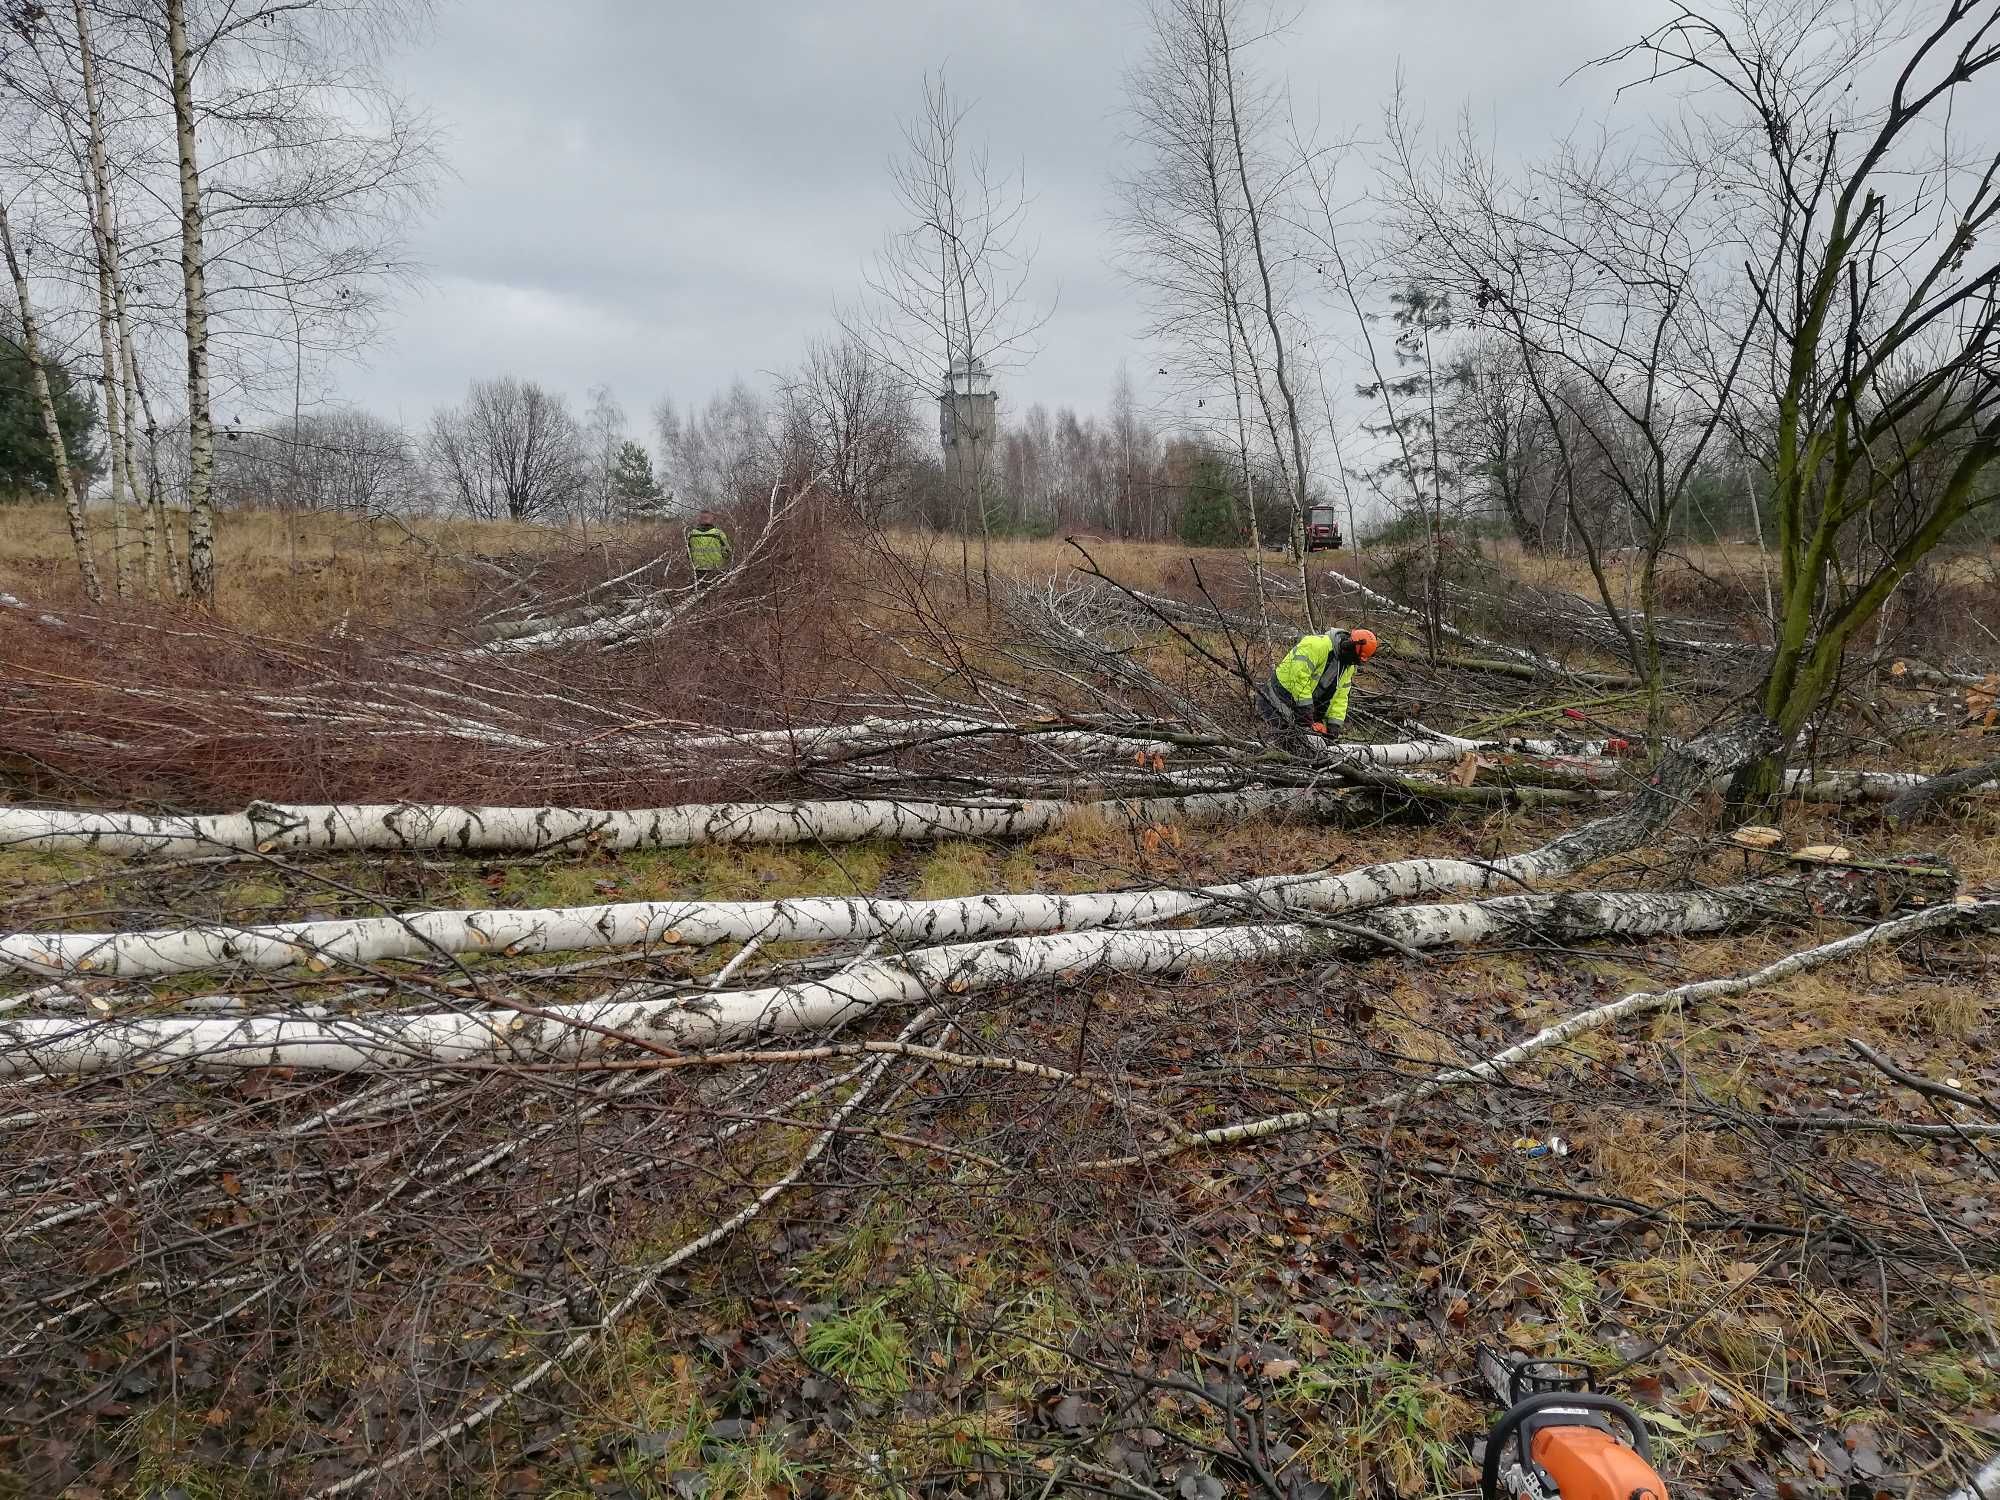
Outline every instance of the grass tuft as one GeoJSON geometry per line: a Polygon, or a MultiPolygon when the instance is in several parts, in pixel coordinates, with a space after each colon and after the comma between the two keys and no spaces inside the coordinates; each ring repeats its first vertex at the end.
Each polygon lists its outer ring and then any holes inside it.
{"type": "Polygon", "coordinates": [[[908,1330],[890,1311],[887,1297],[878,1297],[813,1324],[802,1345],[806,1358],[816,1368],[839,1379],[865,1395],[876,1397],[899,1395],[910,1386],[910,1344],[908,1330]]]}

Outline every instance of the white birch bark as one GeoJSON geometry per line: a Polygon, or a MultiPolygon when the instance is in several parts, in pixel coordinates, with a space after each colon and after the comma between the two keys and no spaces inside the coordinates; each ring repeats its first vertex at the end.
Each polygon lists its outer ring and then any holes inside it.
{"type": "Polygon", "coordinates": [[[203,607],[213,607],[215,595],[215,516],[213,490],[214,437],[210,405],[207,301],[205,287],[205,258],[191,62],[185,27],[185,0],[164,0],[178,156],[185,335],[188,369],[189,476],[188,575],[190,595],[203,607]]]}
{"type": "Polygon", "coordinates": [[[1983,685],[1987,679],[1975,673],[1950,671],[1900,659],[1887,668],[1889,675],[1924,685],[1973,687],[1983,685]]]}
{"type": "Polygon", "coordinates": [[[109,230],[114,249],[109,278],[117,327],[123,391],[122,451],[126,481],[142,516],[144,586],[148,600],[160,598],[161,560],[165,521],[161,498],[153,486],[143,479],[133,434],[143,415],[152,453],[153,417],[138,370],[122,267],[115,253],[120,234],[116,203],[108,198],[109,230]]]}
{"type": "Polygon", "coordinates": [[[660,748],[691,756],[751,750],[803,755],[824,755],[844,750],[900,744],[917,744],[931,739],[1013,734],[1050,748],[1077,753],[1170,754],[1177,748],[1169,742],[1148,738],[1144,732],[1128,735],[1107,731],[1043,730],[996,720],[938,716],[927,718],[896,720],[870,717],[848,724],[722,733],[660,741],[660,748]]]}
{"type": "Polygon", "coordinates": [[[1155,925],[1174,919],[1355,911],[1411,895],[1491,886],[1497,878],[1525,882],[1536,868],[1530,857],[1490,864],[1448,860],[1405,860],[1342,873],[1271,876],[1200,888],[1161,888],[1061,895],[991,893],[962,898],[911,900],[864,897],[803,897],[771,901],[677,901],[606,903],[575,907],[429,910],[391,916],[236,926],[224,924],[115,933],[16,933],[0,936],[0,970],[56,977],[150,978],[221,968],[278,969],[302,964],[319,972],[339,965],[469,954],[508,956],[664,945],[696,947],[720,943],[829,942],[880,939],[927,944],[997,935],[1155,925]]]}
{"type": "MultiPolygon", "coordinates": [[[[1543,670],[1560,673],[1563,668],[1551,659],[1524,648],[1508,646],[1458,629],[1447,623],[1439,622],[1439,627],[1444,634],[1468,646],[1524,662],[1543,670]]],[[[1327,569],[1326,576],[1341,587],[1355,593],[1374,606],[1424,625],[1427,621],[1421,612],[1399,602],[1336,570],[1327,569]]]]}
{"type": "Polygon", "coordinates": [[[121,598],[128,592],[131,569],[127,546],[127,447],[124,441],[121,402],[122,389],[117,352],[112,282],[116,251],[110,206],[109,180],[102,111],[97,87],[95,54],[85,0],[72,0],[87,124],[90,220],[96,257],[103,424],[110,457],[110,496],[114,519],[114,580],[121,598]]]}
{"type": "Polygon", "coordinates": [[[1080,804],[1045,799],[967,803],[879,800],[691,805],[631,811],[392,804],[297,805],[255,804],[243,813],[183,816],[0,807],[0,847],[87,850],[124,855],[181,855],[230,851],[265,853],[348,851],[534,852],[568,844],[611,850],[666,848],[708,843],[849,842],[873,838],[913,840],[959,837],[1028,836],[1048,831],[1079,815],[1121,826],[1179,822],[1229,822],[1274,811],[1311,809],[1321,796],[1307,789],[1281,789],[1080,804]]]}
{"type": "MultiPolygon", "coordinates": [[[[1787,794],[1805,801],[1822,802],[1888,802],[1923,783],[1927,778],[1919,773],[1868,771],[1823,772],[1816,775],[1805,770],[1790,770],[1785,779],[1787,794]]],[[[1984,795],[2000,792],[2000,781],[1988,781],[1980,785],[1964,789],[1958,795],[1984,795]]]]}
{"type": "Polygon", "coordinates": [[[623,642],[642,633],[654,633],[666,629],[695,602],[689,598],[673,602],[652,602],[574,624],[542,623],[534,630],[499,637],[467,649],[461,654],[468,657],[521,654],[581,645],[608,645],[623,642]]]}
{"type": "MultiPolygon", "coordinates": [[[[231,1018],[170,1017],[81,1023],[73,1018],[0,1020],[0,1074],[72,1075],[135,1067],[285,1067],[337,1071],[443,1064],[572,1060],[597,1056],[623,1036],[684,1051],[850,1023],[876,1009],[1041,979],[1079,980],[1092,973],[1171,974],[1205,966],[1267,963],[1318,952],[1381,950],[1371,933],[1292,923],[1150,932],[1069,933],[934,947],[853,967],[836,980],[690,996],[633,985],[605,999],[526,1012],[412,1012],[309,1021],[271,1015],[231,1018]]],[[[1472,945],[1491,938],[1532,932],[1541,941],[1564,942],[1614,935],[1632,939],[1714,932],[1745,923],[1767,908],[1769,888],[1739,887],[1692,893],[1574,893],[1508,896],[1484,902],[1404,907],[1356,919],[1401,946],[1422,949],[1472,945]]]]}
{"type": "MultiPolygon", "coordinates": [[[[412,804],[252,805],[241,813],[173,815],[0,806],[0,847],[89,850],[122,855],[349,851],[534,852],[570,843],[616,850],[731,843],[849,842],[873,838],[924,840],[939,838],[1033,836],[1080,815],[1104,818],[1121,827],[1149,823],[1215,823],[1284,810],[1308,811],[1323,795],[1301,787],[1258,791],[1209,790],[1195,795],[1079,804],[1044,798],[951,803],[895,799],[828,800],[815,802],[698,804],[631,811],[412,804]]],[[[1327,760],[1388,767],[1454,761],[1469,750],[1551,756],[1602,751],[1602,743],[1571,746],[1549,741],[1471,741],[1442,736],[1421,741],[1330,747],[1327,760]]],[[[1120,752],[1174,748],[1113,739],[1120,752]]]]}
{"type": "MultiPolygon", "coordinates": [[[[1549,781],[1589,786],[1638,786],[1645,778],[1645,762],[1604,756],[1604,743],[1565,745],[1559,742],[1516,741],[1484,743],[1440,735],[1439,740],[1460,752],[1494,756],[1494,768],[1504,772],[1508,756],[1526,757],[1549,781]]],[[[1802,801],[1824,803],[1888,802],[1928,781],[1922,774],[1871,770],[1812,771],[1792,768],[1784,777],[1785,796],[1802,801]]],[[[1960,796],[2000,794],[2000,780],[1991,780],[1957,791],[1960,796]]],[[[1729,779],[1726,775],[1709,782],[1710,790],[1726,791],[1729,779]]]]}
{"type": "Polygon", "coordinates": [[[109,260],[114,251],[94,212],[93,229],[98,258],[99,334],[104,431],[110,460],[110,502],[113,514],[113,571],[115,590],[121,599],[130,592],[132,570],[129,549],[127,463],[121,404],[122,382],[118,369],[110,279],[109,260]]]}
{"type": "Polygon", "coordinates": [[[1943,1500],[2000,1500],[2000,1454],[1991,1459],[1964,1485],[1952,1491],[1943,1500]]]}
{"type": "Polygon", "coordinates": [[[22,350],[29,369],[31,385],[53,461],[56,493],[64,508],[86,591],[92,602],[102,601],[102,589],[92,552],[88,526],[70,466],[43,357],[29,285],[19,260],[5,203],[0,200],[0,245],[15,293],[20,321],[22,350]]]}

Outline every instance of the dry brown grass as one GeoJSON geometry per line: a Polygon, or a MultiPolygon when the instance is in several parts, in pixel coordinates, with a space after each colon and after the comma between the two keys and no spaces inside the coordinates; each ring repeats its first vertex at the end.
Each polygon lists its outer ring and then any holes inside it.
{"type": "MultiPolygon", "coordinates": [[[[485,580],[471,557],[523,560],[580,547],[587,538],[575,528],[443,518],[415,518],[400,522],[318,513],[226,511],[218,518],[218,617],[230,626],[282,634],[352,622],[405,618],[421,603],[485,580]]],[[[43,606],[73,605],[82,599],[82,587],[63,512],[51,503],[9,505],[0,532],[0,588],[43,606]]],[[[663,527],[591,527],[588,542],[603,540],[621,548],[645,541],[671,541],[663,527]]],[[[108,514],[91,514],[93,549],[108,590],[114,575],[113,524],[108,514]]],[[[141,539],[135,525],[127,541],[134,591],[143,589],[141,539]]],[[[185,557],[185,533],[175,527],[175,551],[185,557]]]]}
{"type": "MultiPolygon", "coordinates": [[[[1248,559],[1248,549],[1193,548],[1177,542],[1145,542],[1078,536],[1076,546],[1061,538],[1003,538],[991,543],[990,560],[994,572],[1017,580],[1042,580],[1086,568],[1093,560],[1101,571],[1132,587],[1150,592],[1169,589],[1186,558],[1248,559]]],[[[956,538],[908,530],[891,533],[891,542],[908,557],[929,556],[937,566],[957,570],[962,560],[956,538]]],[[[965,556],[976,584],[981,562],[979,541],[973,538],[965,556]]],[[[1283,553],[1267,551],[1262,555],[1266,568],[1288,570],[1293,566],[1283,553]]]]}
{"type": "MultiPolygon", "coordinates": [[[[464,567],[447,559],[463,552],[512,553],[535,551],[539,528],[428,520],[408,523],[418,542],[392,524],[331,515],[228,511],[218,526],[218,614],[227,623],[249,629],[288,632],[349,618],[379,618],[400,613],[410,600],[459,580],[464,567]]],[[[0,537],[0,587],[42,605],[59,607],[80,601],[82,590],[66,525],[59,507],[36,504],[10,507],[0,537]]],[[[99,568],[108,588],[114,575],[113,527],[109,516],[92,514],[92,535],[99,568]]],[[[140,588],[141,557],[136,529],[128,542],[134,587],[140,588]]],[[[185,537],[176,530],[175,549],[185,557],[185,537]]]]}
{"type": "MultiPolygon", "coordinates": [[[[1765,558],[1753,542],[1675,543],[1662,561],[1662,612],[1703,615],[1702,596],[1723,596],[1761,606],[1765,558]]],[[[1530,553],[1510,539],[1481,543],[1481,550],[1515,576],[1536,587],[1565,590],[1595,602],[1600,593],[1585,557],[1530,553]]],[[[1940,581],[1953,586],[1973,586],[1990,582],[1992,568],[2000,564],[2000,543],[1938,553],[1930,565],[1940,581]]],[[[1635,607],[1638,596],[1638,572],[1631,554],[1620,551],[1606,554],[1606,576],[1622,605],[1635,607]]],[[[1771,558],[1772,580],[1776,579],[1776,560],[1771,558]]]]}
{"type": "MultiPolygon", "coordinates": [[[[218,519],[220,616],[245,628],[285,628],[394,614],[415,590],[430,590],[461,575],[465,555],[523,558],[579,546],[587,536],[574,527],[432,517],[395,522],[313,513],[229,510],[218,519]]],[[[1178,542],[1146,542],[1079,536],[1080,548],[1061,538],[1002,538],[990,545],[993,571],[1017,580],[1050,578],[1086,566],[1084,552],[1105,572],[1142,591],[1178,591],[1187,583],[1186,559],[1197,558],[1206,574],[1232,577],[1248,550],[1191,548],[1178,542]]],[[[0,588],[46,604],[82,596],[65,520],[58,505],[37,502],[7,505],[0,535],[0,588]]],[[[1583,557],[1528,553],[1511,539],[1483,542],[1480,549],[1526,583],[1597,598],[1597,585],[1583,557]]],[[[1698,571],[1733,592],[1761,593],[1761,562],[1754,544],[1716,543],[1679,546],[1668,564],[1669,573],[1698,571]]],[[[926,556],[939,568],[959,566],[957,539],[909,529],[890,533],[891,544],[908,559],[926,556]]],[[[1968,584],[1984,581],[2000,547],[1944,558],[1939,566],[1946,581],[1968,584]]],[[[587,539],[624,547],[640,541],[671,544],[672,527],[621,525],[589,528],[587,539]]],[[[112,520],[106,513],[90,517],[95,553],[108,581],[113,569],[112,520]]],[[[1615,556],[1606,572],[1623,603],[1636,600],[1636,570],[1615,556]]],[[[1349,550],[1322,556],[1327,565],[1366,573],[1368,556],[1349,550]]],[[[1289,577],[1296,567],[1282,551],[1265,550],[1263,565],[1289,577]]],[[[980,569],[980,545],[975,539],[964,552],[975,582],[980,569]]],[[[128,542],[134,576],[140,565],[136,525],[128,542]]]]}

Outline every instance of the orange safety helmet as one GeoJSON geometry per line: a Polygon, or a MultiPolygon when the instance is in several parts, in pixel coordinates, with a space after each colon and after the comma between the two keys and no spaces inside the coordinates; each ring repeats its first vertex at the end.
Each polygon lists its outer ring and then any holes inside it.
{"type": "Polygon", "coordinates": [[[1354,646],[1359,659],[1365,661],[1371,658],[1378,651],[1379,643],[1375,633],[1365,628],[1358,628],[1349,632],[1349,639],[1354,646]]]}

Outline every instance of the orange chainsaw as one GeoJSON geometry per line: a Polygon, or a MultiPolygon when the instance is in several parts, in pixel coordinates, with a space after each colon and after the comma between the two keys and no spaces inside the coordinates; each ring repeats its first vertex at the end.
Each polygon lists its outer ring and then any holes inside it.
{"type": "Polygon", "coordinates": [[[1482,1500],[1668,1500],[1666,1487],[1653,1465],[1652,1450],[1644,1420],[1624,1402],[1595,1390],[1589,1367],[1574,1362],[1517,1358],[1507,1361],[1489,1351],[1480,1352],[1481,1371],[1507,1408],[1486,1439],[1481,1488],[1482,1500]]]}

